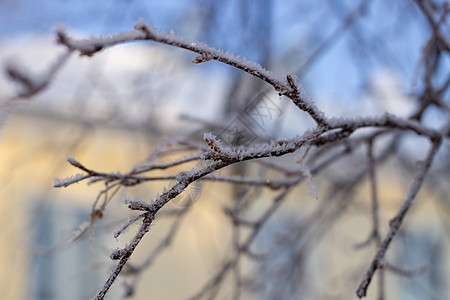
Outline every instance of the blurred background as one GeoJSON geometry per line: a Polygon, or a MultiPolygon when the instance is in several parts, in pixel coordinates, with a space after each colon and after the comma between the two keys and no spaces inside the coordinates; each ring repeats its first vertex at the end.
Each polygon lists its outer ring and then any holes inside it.
{"type": "MultiPolygon", "coordinates": [[[[121,190],[100,222],[81,239],[69,244],[73,231],[89,220],[90,210],[102,186],[82,183],[62,189],[53,189],[54,177],[63,178],[78,172],[66,162],[66,156],[73,157],[92,169],[107,172],[126,172],[149,157],[164,141],[181,137],[200,141],[204,132],[212,132],[226,140],[224,131],[232,125],[248,131],[254,140],[263,141],[299,136],[315,124],[309,117],[263,82],[219,62],[192,64],[195,54],[151,42],[127,43],[104,50],[92,57],[71,56],[46,89],[32,98],[11,100],[19,91],[4,71],[10,65],[18,66],[38,79],[65,50],[55,42],[54,27],[62,23],[70,36],[83,37],[133,30],[133,24],[140,18],[157,28],[228,51],[260,64],[281,79],[292,73],[297,75],[307,97],[330,117],[380,116],[387,112],[403,117],[410,117],[421,105],[421,96],[427,88],[425,54],[429,46],[431,29],[419,3],[431,3],[437,17],[446,1],[369,1],[177,0],[163,1],[124,0],[77,1],[47,0],[2,0],[0,6],[0,190],[0,299],[89,299],[103,284],[112,266],[109,256],[111,249],[125,245],[136,228],[116,240],[112,235],[129,214],[122,199],[138,195],[147,200],[152,199],[167,183],[154,183],[121,190]],[[266,122],[242,118],[247,109],[262,98],[266,106],[266,122]]],[[[334,225],[312,237],[311,246],[299,265],[291,293],[279,294],[280,286],[271,271],[292,264],[288,252],[259,272],[259,280],[243,299],[284,299],[353,299],[356,287],[374,251],[373,247],[354,249],[370,232],[369,184],[363,181],[350,196],[351,200],[334,225]]],[[[198,193],[182,195],[195,201],[170,245],[151,265],[139,281],[133,299],[184,299],[194,294],[210,278],[230,249],[230,225],[221,208],[236,194],[230,186],[219,183],[201,184],[198,193]]],[[[406,268],[414,269],[425,263],[430,267],[416,276],[388,274],[387,299],[444,299],[450,295],[449,226],[449,144],[446,140],[427,183],[388,256],[406,268]]],[[[382,165],[379,170],[382,228],[384,233],[414,178],[418,160],[423,159],[429,146],[425,139],[412,134],[404,136],[393,159],[382,165]]],[[[283,242],[274,242],[271,237],[293,228],[319,204],[310,196],[307,185],[298,187],[271,226],[267,226],[257,244],[260,249],[282,253],[283,242]]],[[[156,248],[172,228],[171,212],[181,210],[180,205],[172,204],[167,209],[168,218],[158,219],[150,235],[138,248],[135,259],[145,259],[146,252],[156,248]]],[[[448,108],[450,104],[449,80],[450,60],[448,52],[436,51],[432,84],[442,89],[440,96],[448,108]]],[[[317,180],[320,199],[322,188],[349,177],[356,165],[364,164],[364,153],[357,153],[317,180]]],[[[421,116],[421,123],[440,131],[448,121],[448,110],[431,105],[421,116]]],[[[107,299],[122,299],[127,286],[123,278],[113,288],[107,299]]],[[[220,299],[233,298],[226,283],[219,294],[220,299]]],[[[443,20],[442,32],[448,40],[450,29],[448,20],[443,20]]],[[[368,299],[377,299],[374,286],[368,299]]],[[[264,192],[262,198],[271,199],[270,192],[264,192]]]]}

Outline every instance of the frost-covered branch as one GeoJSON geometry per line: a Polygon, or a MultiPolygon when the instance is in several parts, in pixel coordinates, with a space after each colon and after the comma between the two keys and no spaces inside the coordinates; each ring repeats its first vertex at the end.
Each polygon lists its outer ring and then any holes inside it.
{"type": "MultiPolygon", "coordinates": [[[[309,149],[312,145],[320,147],[348,138],[351,134],[359,129],[367,127],[392,128],[398,130],[409,130],[434,140],[440,133],[422,126],[418,122],[399,119],[389,115],[377,119],[371,118],[364,118],[352,120],[331,120],[329,128],[319,127],[313,130],[308,131],[304,135],[287,140],[282,140],[267,144],[262,144],[247,148],[226,146],[212,134],[205,134],[204,137],[207,147],[200,147],[200,153],[168,163],[153,163],[146,166],[142,165],[125,174],[97,172],[88,168],[73,158],[68,158],[69,162],[75,167],[87,173],[87,175],[81,175],[61,181],[57,186],[66,186],[91,176],[96,181],[103,180],[108,184],[127,186],[139,184],[152,180],[164,180],[173,179],[177,182],[169,189],[164,189],[161,195],[149,202],[145,202],[139,199],[135,200],[128,199],[126,203],[131,210],[140,211],[153,216],[146,226],[141,226],[141,234],[136,236],[132,244],[137,246],[149,227],[157,212],[194,182],[198,180],[214,180],[251,186],[266,186],[273,189],[277,189],[283,187],[287,188],[298,183],[301,179],[306,177],[310,182],[312,195],[317,199],[317,188],[312,181],[312,173],[304,163],[307,150],[299,161],[300,165],[296,177],[292,171],[288,172],[292,176],[282,180],[266,180],[262,179],[231,176],[212,176],[211,174],[228,166],[257,159],[282,156],[297,151],[303,147],[309,149]],[[173,168],[197,160],[209,161],[205,166],[187,171],[178,171],[177,176],[162,176],[154,177],[144,176],[142,174],[156,170],[173,168]]],[[[117,250],[111,255],[115,259],[120,259],[120,262],[100,293],[99,297],[108,289],[122,269],[128,258],[133,253],[135,246],[117,250]]],[[[132,219],[123,226],[119,233],[133,223],[145,218],[143,214],[132,219]]],[[[265,217],[253,224],[246,225],[258,229],[267,218],[265,217]]],[[[234,213],[228,213],[237,224],[246,224],[246,222],[239,221],[239,216],[234,213]]],[[[233,260],[225,271],[235,268],[237,261],[233,260]]],[[[253,237],[246,243],[240,246],[241,251],[247,248],[253,237]]],[[[324,163],[316,165],[314,170],[322,170],[324,163]]],[[[334,159],[328,159],[327,164],[333,163],[334,159]]],[[[218,285],[217,277],[212,286],[218,285]]],[[[372,158],[370,165],[376,164],[372,158]]],[[[108,200],[105,198],[103,209],[108,200]]],[[[273,214],[274,209],[267,212],[273,214]]],[[[340,155],[349,152],[345,150],[340,155]]]]}
{"type": "MultiPolygon", "coordinates": [[[[422,117],[432,105],[448,113],[449,106],[445,97],[450,85],[450,77],[443,81],[432,78],[437,72],[437,56],[449,52],[448,40],[444,33],[448,6],[440,15],[429,0],[416,1],[432,31],[423,51],[423,75],[424,91],[417,97],[418,107],[409,118],[403,118],[387,113],[378,117],[330,118],[306,97],[298,78],[290,73],[282,81],[260,65],[234,54],[180,37],[172,31],[168,33],[156,29],[140,19],[131,31],[102,36],[93,36],[83,39],[72,38],[61,28],[57,28],[57,39],[68,51],[38,79],[20,68],[11,67],[7,70],[10,76],[23,87],[17,98],[31,97],[43,90],[72,53],[76,52],[83,56],[93,56],[105,48],[132,41],[152,41],[197,53],[192,62],[197,64],[214,60],[249,74],[273,87],[278,93],[290,99],[295,106],[315,120],[315,126],[292,137],[261,142],[253,142],[247,146],[231,146],[211,133],[204,133],[202,142],[184,139],[162,145],[153,151],[146,161],[124,172],[97,171],[71,157],[67,161],[81,173],[61,179],[55,178],[54,187],[67,187],[85,180],[90,184],[103,183],[104,187],[98,194],[93,204],[89,222],[83,224],[72,240],[77,240],[93,227],[94,223],[102,218],[107,206],[122,187],[133,187],[154,181],[171,182],[155,195],[142,197],[126,198],[123,202],[134,213],[113,233],[116,239],[134,224],[139,225],[138,231],[125,247],[113,251],[109,256],[117,264],[95,299],[103,299],[121,272],[135,280],[127,289],[131,294],[139,276],[172,242],[188,209],[171,214],[174,220],[167,234],[143,262],[130,264],[129,259],[146,234],[150,231],[154,220],[163,216],[168,205],[195,183],[214,181],[230,184],[233,192],[232,201],[223,206],[223,211],[232,227],[231,250],[218,270],[192,298],[197,299],[205,297],[214,298],[228,276],[234,276],[235,289],[234,295],[237,299],[248,283],[242,270],[243,260],[248,259],[261,265],[270,262],[271,255],[278,254],[269,250],[258,254],[255,244],[265,227],[280,211],[295,188],[306,181],[315,205],[311,211],[299,213],[292,230],[277,237],[275,244],[287,244],[291,253],[290,266],[299,269],[303,259],[343,215],[350,204],[370,210],[371,228],[369,237],[360,246],[376,242],[376,252],[357,290],[358,297],[364,297],[376,270],[380,271],[379,297],[383,298],[385,291],[384,272],[391,271],[405,275],[416,274],[415,270],[403,270],[385,262],[386,251],[397,233],[423,184],[441,143],[450,135],[450,122],[438,129],[429,127],[422,117]],[[399,210],[389,224],[389,231],[383,240],[381,233],[383,222],[379,189],[382,184],[377,175],[379,168],[387,159],[400,154],[395,151],[405,133],[413,133],[430,142],[432,147],[399,210]],[[367,180],[370,187],[369,200],[363,206],[352,197],[360,184],[367,180]],[[265,206],[258,201],[263,193],[272,193],[265,206]],[[389,141],[381,149],[374,146],[382,137],[389,141]],[[290,161],[287,167],[277,163],[282,155],[290,161]],[[338,169],[347,161],[350,175],[338,169]],[[329,185],[325,191],[320,190],[324,177],[329,185]],[[353,160],[359,153],[365,153],[361,162],[353,160]]],[[[370,5],[364,0],[346,16],[333,34],[339,35],[352,25],[360,13],[370,5]]],[[[336,36],[324,40],[306,63],[307,65],[320,54],[336,36]]]]}
{"type": "Polygon", "coordinates": [[[71,51],[77,51],[82,55],[91,56],[107,47],[127,42],[135,41],[150,40],[188,50],[200,55],[193,60],[194,63],[200,63],[212,60],[218,61],[248,73],[272,85],[277,92],[281,95],[285,95],[292,100],[294,104],[307,113],[321,126],[325,127],[327,123],[322,112],[318,109],[314,103],[306,99],[302,98],[298,84],[292,75],[288,75],[286,82],[277,79],[273,74],[262,67],[258,64],[247,60],[231,53],[218,50],[203,43],[190,41],[177,35],[171,30],[169,34],[156,29],[145,22],[142,18],[133,25],[136,30],[103,36],[92,36],[89,38],[78,40],[72,38],[67,35],[61,27],[57,32],[58,42],[64,45],[71,51]]]}
{"type": "MultiPolygon", "coordinates": [[[[128,297],[133,295],[135,291],[138,279],[144,270],[150,267],[153,263],[172,243],[179,229],[181,224],[188,212],[190,207],[188,207],[177,211],[177,213],[173,215],[174,220],[168,232],[164,238],[158,245],[147,257],[143,262],[138,264],[136,263],[132,264],[128,263],[124,271],[124,275],[131,277],[132,282],[126,282],[126,296],[128,297]]],[[[128,223],[134,222],[135,221],[130,219],[128,223]]],[[[133,218],[139,218],[143,216],[140,215],[133,218]]]]}
{"type": "Polygon", "coordinates": [[[111,255],[111,259],[117,259],[120,261],[113,270],[111,274],[106,282],[102,288],[97,294],[95,298],[97,300],[104,299],[108,291],[122,270],[135,249],[142,239],[146,233],[150,230],[150,226],[155,217],[153,213],[147,212],[143,218],[142,224],[137,233],[126,247],[122,249],[114,251],[111,255]]]}

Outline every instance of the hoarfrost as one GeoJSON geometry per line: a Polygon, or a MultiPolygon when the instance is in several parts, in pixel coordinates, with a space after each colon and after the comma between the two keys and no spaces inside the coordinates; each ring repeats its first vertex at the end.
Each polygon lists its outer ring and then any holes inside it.
{"type": "Polygon", "coordinates": [[[76,183],[89,177],[89,175],[79,173],[74,175],[73,175],[63,178],[63,179],[55,177],[54,180],[54,187],[57,188],[62,187],[66,187],[72,184],[76,183]]]}
{"type": "Polygon", "coordinates": [[[123,226],[117,230],[114,234],[114,238],[118,238],[120,234],[121,234],[126,231],[129,227],[131,225],[137,221],[139,219],[143,217],[142,215],[138,215],[130,218],[125,222],[121,225],[123,226]]]}

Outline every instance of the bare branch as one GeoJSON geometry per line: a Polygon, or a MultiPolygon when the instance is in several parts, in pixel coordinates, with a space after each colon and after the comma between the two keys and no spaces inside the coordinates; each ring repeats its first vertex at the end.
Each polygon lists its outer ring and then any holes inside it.
{"type": "Polygon", "coordinates": [[[62,67],[66,62],[70,56],[73,50],[68,50],[55,61],[49,68],[46,72],[44,72],[38,76],[33,76],[28,72],[17,66],[11,64],[6,67],[6,71],[10,78],[16,82],[21,85],[22,91],[12,98],[11,100],[22,99],[27,99],[32,97],[44,90],[48,86],[55,75],[62,67]]]}
{"type": "Polygon", "coordinates": [[[429,153],[420,171],[416,177],[410,189],[408,194],[398,212],[390,222],[390,228],[388,233],[379,248],[357,290],[356,293],[359,298],[366,297],[367,289],[371,281],[374,274],[383,260],[390,244],[400,228],[407,213],[410,207],[413,205],[415,197],[420,190],[428,172],[432,162],[441,144],[441,140],[440,139],[432,141],[433,143],[429,153]]]}
{"type": "MultiPolygon", "coordinates": [[[[371,186],[372,214],[372,221],[373,227],[371,236],[375,239],[376,243],[376,250],[381,246],[381,241],[379,221],[379,205],[377,189],[377,185],[375,164],[374,155],[373,156],[374,139],[370,139],[368,145],[368,154],[367,152],[368,159],[368,163],[369,177],[371,186]]],[[[384,299],[385,291],[385,282],[384,271],[380,270],[379,272],[378,299],[384,299]]]]}

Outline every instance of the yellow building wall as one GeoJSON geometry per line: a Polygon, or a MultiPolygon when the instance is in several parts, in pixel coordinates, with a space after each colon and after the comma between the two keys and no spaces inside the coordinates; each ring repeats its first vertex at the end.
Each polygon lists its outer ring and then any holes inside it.
{"type": "MultiPolygon", "coordinates": [[[[29,212],[34,202],[44,198],[57,205],[73,206],[86,209],[86,218],[99,191],[105,187],[102,183],[87,185],[85,181],[66,188],[53,188],[54,177],[62,178],[81,172],[66,162],[66,155],[75,157],[79,161],[90,168],[106,172],[127,171],[146,158],[152,148],[156,146],[154,137],[142,132],[111,127],[89,126],[26,113],[11,115],[3,131],[0,141],[0,224],[2,231],[0,238],[0,299],[26,299],[29,276],[30,258],[34,251],[28,247],[33,244],[29,221],[29,212]]],[[[227,196],[223,185],[210,184],[201,190],[202,198],[209,199],[201,205],[195,205],[183,223],[171,247],[167,249],[140,281],[136,299],[147,299],[146,291],[150,289],[157,299],[175,299],[195,292],[197,287],[203,283],[210,270],[208,266],[218,254],[223,254],[223,244],[227,236],[223,227],[228,224],[220,210],[220,203],[216,200],[227,196]],[[177,282],[177,290],[173,289],[170,282],[177,282]]],[[[142,199],[147,201],[162,191],[164,183],[147,184],[134,188],[127,189],[114,198],[105,213],[111,217],[122,213],[127,214],[128,210],[123,202],[125,196],[139,195],[142,199]]],[[[137,260],[145,258],[148,251],[156,246],[171,224],[167,220],[162,219],[155,222],[151,232],[138,248],[133,258],[137,260]]],[[[111,236],[120,227],[121,221],[110,227],[106,239],[109,245],[104,249],[94,249],[108,258],[110,249],[126,244],[137,228],[135,227],[117,241],[111,236]]],[[[100,276],[101,282],[107,279],[108,271],[100,276]]],[[[60,236],[70,238],[70,234],[66,232],[60,236]]],[[[167,208],[172,209],[178,208],[171,204],[167,208]]],[[[193,165],[181,167],[191,169],[193,165]]],[[[114,263],[107,259],[106,263],[114,263]]]]}
{"type": "MultiPolygon", "coordinates": [[[[144,131],[130,130],[66,121],[29,113],[11,114],[1,134],[0,149],[0,299],[27,299],[28,291],[32,237],[30,230],[30,209],[36,201],[43,198],[56,205],[86,209],[86,218],[99,191],[103,188],[102,184],[87,185],[83,182],[67,188],[58,189],[52,188],[55,176],[62,178],[80,172],[66,162],[66,155],[71,156],[90,168],[105,172],[128,171],[136,164],[143,161],[159,140],[144,131]]],[[[212,274],[231,249],[230,234],[230,223],[221,210],[225,200],[231,198],[231,190],[227,184],[209,182],[202,185],[201,198],[190,210],[172,244],[144,274],[138,285],[136,299],[147,299],[150,292],[155,299],[180,299],[193,294],[212,274]]],[[[366,182],[359,186],[346,215],[325,234],[312,254],[316,256],[319,281],[334,282],[335,296],[353,297],[355,288],[355,277],[360,279],[375,251],[373,244],[361,250],[355,250],[354,245],[366,238],[371,227],[368,208],[370,201],[370,185],[366,182]]],[[[383,167],[379,172],[380,184],[387,184],[380,191],[381,217],[382,231],[386,233],[389,219],[394,215],[404,198],[408,185],[383,167]]],[[[420,209],[413,208],[405,223],[412,228],[425,228],[438,231],[440,222],[435,219],[436,207],[430,199],[432,195],[425,190],[420,193],[420,209]]],[[[161,191],[164,183],[154,183],[126,189],[115,198],[105,213],[111,218],[123,216],[128,211],[123,202],[124,197],[138,195],[144,200],[149,200],[161,191]]],[[[284,206],[285,215],[299,218],[307,215],[319,205],[320,201],[308,196],[308,184],[303,184],[291,196],[284,206]]],[[[170,222],[162,218],[156,220],[150,232],[139,246],[133,258],[137,261],[144,259],[150,250],[158,245],[170,226],[170,222]]],[[[117,241],[111,235],[119,228],[120,222],[116,222],[107,229],[103,240],[106,245],[95,245],[95,250],[107,258],[101,263],[107,264],[107,271],[112,264],[108,257],[111,249],[126,244],[135,231],[135,227],[117,241]]],[[[368,299],[376,299],[376,281],[371,287],[368,299]]],[[[99,275],[101,286],[108,275],[106,271],[99,275]]],[[[325,182],[317,182],[320,197],[325,182]]],[[[394,285],[387,283],[387,290],[392,291],[394,285]]],[[[261,206],[266,205],[271,201],[261,200],[261,206]]],[[[265,199],[271,199],[272,192],[268,192],[265,199]]],[[[169,209],[177,208],[171,203],[169,209]]],[[[187,170],[193,166],[182,166],[187,170]]],[[[113,295],[121,295],[120,290],[113,295]]],[[[447,250],[449,243],[444,241],[447,250]]],[[[81,271],[87,266],[80,266],[81,271]]]]}

